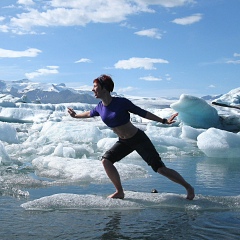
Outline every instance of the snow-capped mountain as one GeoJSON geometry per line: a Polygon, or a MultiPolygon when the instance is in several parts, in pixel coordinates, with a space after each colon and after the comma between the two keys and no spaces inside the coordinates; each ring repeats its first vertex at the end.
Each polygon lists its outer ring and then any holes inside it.
{"type": "Polygon", "coordinates": [[[33,82],[27,79],[21,79],[23,80],[12,81],[8,81],[0,80],[0,99],[7,95],[10,95],[18,101],[27,102],[33,102],[50,103],[54,104],[59,103],[80,102],[93,104],[99,102],[93,96],[92,91],[85,91],[77,90],[67,87],[64,83],[58,84],[43,83],[39,83],[33,82]]]}

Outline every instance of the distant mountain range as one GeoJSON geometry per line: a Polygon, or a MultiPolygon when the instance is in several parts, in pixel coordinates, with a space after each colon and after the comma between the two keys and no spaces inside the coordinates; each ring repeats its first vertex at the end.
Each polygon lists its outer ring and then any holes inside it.
{"type": "MultiPolygon", "coordinates": [[[[96,104],[100,101],[94,97],[92,91],[86,91],[73,89],[66,86],[65,83],[56,84],[46,83],[41,83],[33,82],[27,79],[21,79],[23,80],[10,81],[0,80],[0,99],[2,99],[6,96],[11,96],[16,99],[15,102],[27,102],[42,103],[44,104],[49,103],[53,104],[66,103],[71,103],[76,102],[92,104],[96,104]]],[[[236,88],[227,93],[223,95],[215,95],[213,96],[209,95],[200,97],[206,101],[215,101],[226,104],[236,105],[240,105],[240,88],[236,88]]],[[[172,99],[167,98],[165,99],[173,101],[178,99],[170,98],[172,99]]],[[[115,96],[120,96],[115,92],[112,94],[115,96]]]]}
{"type": "Polygon", "coordinates": [[[223,94],[219,94],[221,95],[207,95],[200,98],[204,99],[206,101],[212,101],[212,100],[220,98],[223,94]]]}
{"type": "Polygon", "coordinates": [[[76,89],[69,88],[63,83],[59,84],[37,83],[30,81],[27,79],[21,79],[23,80],[12,81],[8,81],[0,80],[0,93],[10,95],[16,98],[21,99],[17,101],[28,102],[50,103],[52,104],[63,103],[78,102],[94,104],[100,101],[96,99],[91,91],[74,90],[76,89]]]}

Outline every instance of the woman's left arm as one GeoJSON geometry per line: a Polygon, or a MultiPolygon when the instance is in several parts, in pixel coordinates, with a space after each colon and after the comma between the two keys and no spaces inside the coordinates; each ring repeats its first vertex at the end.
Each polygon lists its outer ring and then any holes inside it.
{"type": "Polygon", "coordinates": [[[161,118],[152,113],[147,111],[145,118],[151,120],[158,122],[160,122],[164,124],[171,124],[177,121],[174,120],[175,118],[178,114],[178,113],[173,114],[170,118],[166,119],[165,118],[161,118]]]}

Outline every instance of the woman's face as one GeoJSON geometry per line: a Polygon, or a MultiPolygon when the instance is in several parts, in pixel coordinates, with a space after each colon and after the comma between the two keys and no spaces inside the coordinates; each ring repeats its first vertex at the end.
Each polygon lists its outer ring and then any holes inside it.
{"type": "Polygon", "coordinates": [[[92,91],[93,91],[96,98],[100,98],[105,94],[106,90],[103,88],[102,88],[100,84],[96,82],[93,83],[93,87],[92,91]]]}

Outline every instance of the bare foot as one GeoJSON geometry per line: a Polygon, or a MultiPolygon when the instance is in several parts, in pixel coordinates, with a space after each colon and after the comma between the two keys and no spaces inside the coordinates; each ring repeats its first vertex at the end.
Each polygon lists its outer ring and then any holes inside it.
{"type": "Polygon", "coordinates": [[[115,198],[120,199],[124,199],[124,192],[116,192],[108,196],[108,198],[115,198]]]}
{"type": "Polygon", "coordinates": [[[190,200],[194,200],[193,199],[195,196],[194,189],[191,185],[188,189],[187,187],[187,195],[186,199],[190,200]]]}

